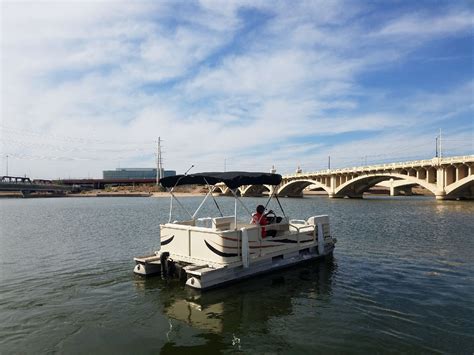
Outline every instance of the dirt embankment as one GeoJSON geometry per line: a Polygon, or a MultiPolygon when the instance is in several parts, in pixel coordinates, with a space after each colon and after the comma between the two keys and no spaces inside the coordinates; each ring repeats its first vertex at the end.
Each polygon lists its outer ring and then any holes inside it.
{"type": "MultiPolygon", "coordinates": [[[[90,190],[68,195],[70,197],[168,197],[170,194],[163,189],[154,185],[153,186],[147,185],[141,185],[139,186],[126,186],[108,187],[103,190],[90,190]]],[[[207,192],[207,188],[202,186],[192,185],[187,186],[179,186],[174,189],[174,193],[178,196],[184,196],[205,195],[207,192]]]]}

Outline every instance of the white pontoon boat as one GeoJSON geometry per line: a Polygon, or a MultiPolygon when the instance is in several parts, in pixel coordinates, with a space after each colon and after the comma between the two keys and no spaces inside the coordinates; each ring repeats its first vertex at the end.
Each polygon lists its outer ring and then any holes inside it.
{"type": "Polygon", "coordinates": [[[332,255],[336,241],[330,234],[329,219],[327,215],[313,216],[306,220],[290,219],[286,216],[278,198],[274,193],[270,194],[266,207],[272,198],[276,199],[284,215],[279,222],[263,226],[237,220],[237,207],[239,203],[249,214],[249,220],[252,214],[237,194],[237,190],[240,186],[251,185],[280,185],[282,175],[266,173],[226,172],[224,173],[205,173],[171,176],[160,180],[161,185],[167,188],[171,196],[169,223],[160,224],[161,248],[152,255],[134,258],[136,265],[133,272],[144,276],[160,273],[164,277],[177,277],[185,280],[187,286],[198,289],[205,289],[218,286],[223,284],[292,265],[305,261],[332,255]],[[208,192],[194,214],[189,213],[173,193],[176,185],[199,184],[208,186],[208,192]],[[233,216],[223,216],[213,194],[215,184],[225,184],[235,197],[235,208],[233,216]],[[197,218],[198,212],[209,197],[213,199],[220,214],[218,217],[197,218]],[[173,201],[189,215],[189,219],[172,222],[173,201]],[[264,234],[273,235],[263,238],[264,234]]]}

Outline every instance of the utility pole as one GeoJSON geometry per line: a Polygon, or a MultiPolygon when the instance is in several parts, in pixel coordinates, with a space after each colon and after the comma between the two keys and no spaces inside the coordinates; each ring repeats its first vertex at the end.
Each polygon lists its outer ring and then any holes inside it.
{"type": "Polygon", "coordinates": [[[439,158],[442,158],[442,131],[440,127],[439,134],[439,158]]]}
{"type": "Polygon", "coordinates": [[[161,139],[162,138],[158,137],[157,150],[157,166],[156,181],[156,185],[159,185],[159,182],[162,177],[162,170],[163,170],[162,166],[162,162],[161,143],[161,139]]]}

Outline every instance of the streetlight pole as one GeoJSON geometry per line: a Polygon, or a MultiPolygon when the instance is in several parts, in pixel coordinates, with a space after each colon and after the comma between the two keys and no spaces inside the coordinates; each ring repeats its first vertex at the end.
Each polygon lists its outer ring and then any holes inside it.
{"type": "Polygon", "coordinates": [[[8,160],[9,156],[7,154],[6,156],[6,175],[8,176],[9,175],[8,172],[8,160]]]}
{"type": "Polygon", "coordinates": [[[158,187],[159,183],[159,182],[163,176],[162,177],[163,172],[162,161],[161,142],[161,137],[158,137],[157,150],[157,163],[156,180],[156,184],[158,187]]]}
{"type": "Polygon", "coordinates": [[[439,134],[439,158],[442,158],[442,131],[440,127],[439,134]]]}

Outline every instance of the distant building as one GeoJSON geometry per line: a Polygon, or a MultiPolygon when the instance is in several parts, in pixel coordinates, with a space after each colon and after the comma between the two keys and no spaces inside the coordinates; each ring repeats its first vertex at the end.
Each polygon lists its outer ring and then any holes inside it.
{"type": "MultiPolygon", "coordinates": [[[[157,173],[157,168],[117,168],[114,170],[107,170],[103,171],[103,179],[156,179],[157,173]]],[[[172,176],[176,175],[176,171],[172,170],[163,170],[162,177],[172,176]]]]}

